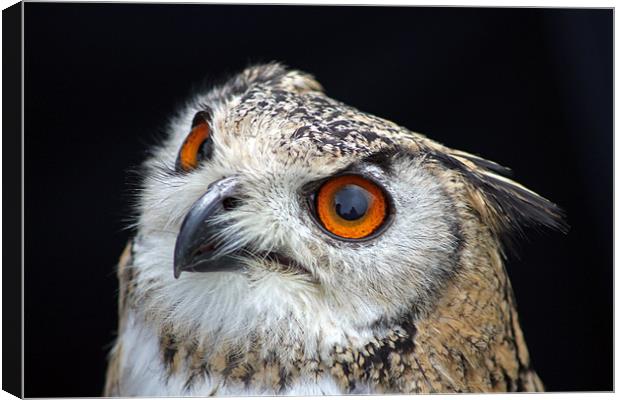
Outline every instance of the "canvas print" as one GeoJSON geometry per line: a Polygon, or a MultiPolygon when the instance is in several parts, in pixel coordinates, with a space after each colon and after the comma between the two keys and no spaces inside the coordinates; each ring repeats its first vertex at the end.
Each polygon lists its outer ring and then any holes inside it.
{"type": "Polygon", "coordinates": [[[24,8],[24,219],[24,391],[28,397],[79,396],[217,396],[612,391],[612,380],[612,9],[309,6],[279,5],[25,3],[24,8]]]}

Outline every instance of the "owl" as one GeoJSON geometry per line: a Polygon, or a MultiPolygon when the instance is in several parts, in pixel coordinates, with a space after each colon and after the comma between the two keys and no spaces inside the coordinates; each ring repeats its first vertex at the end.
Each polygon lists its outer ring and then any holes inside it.
{"type": "Polygon", "coordinates": [[[506,249],[530,226],[567,229],[559,207],[506,177],[507,170],[494,162],[443,145],[389,121],[368,114],[326,96],[320,84],[311,75],[273,63],[251,66],[222,84],[192,97],[170,121],[165,139],[153,150],[143,167],[144,176],[135,201],[134,233],[118,264],[119,300],[118,336],[110,354],[105,387],[105,396],[291,395],[543,391],[543,385],[531,365],[504,262],[506,249]]]}

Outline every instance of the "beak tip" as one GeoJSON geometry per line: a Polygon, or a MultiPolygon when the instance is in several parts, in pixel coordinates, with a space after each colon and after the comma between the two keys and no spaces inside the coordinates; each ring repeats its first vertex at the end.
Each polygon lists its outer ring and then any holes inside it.
{"type": "Polygon", "coordinates": [[[181,254],[179,246],[178,239],[175,245],[173,261],[173,274],[175,279],[178,279],[181,274],[183,270],[181,260],[181,254]]]}

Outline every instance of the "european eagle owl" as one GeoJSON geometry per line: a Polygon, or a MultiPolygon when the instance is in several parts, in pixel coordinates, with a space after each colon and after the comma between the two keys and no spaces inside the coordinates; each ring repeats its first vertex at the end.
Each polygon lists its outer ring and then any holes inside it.
{"type": "Polygon", "coordinates": [[[552,203],[504,176],[506,169],[493,162],[445,146],[384,119],[370,115],[326,96],[320,84],[310,75],[274,63],[249,67],[223,84],[191,98],[169,124],[166,138],[144,163],[144,178],[136,199],[135,234],[121,257],[117,274],[120,282],[118,337],[110,355],[105,396],[297,395],[439,392],[540,391],[544,387],[531,365],[504,264],[504,248],[528,226],[536,225],[565,230],[561,210],[552,203]]]}

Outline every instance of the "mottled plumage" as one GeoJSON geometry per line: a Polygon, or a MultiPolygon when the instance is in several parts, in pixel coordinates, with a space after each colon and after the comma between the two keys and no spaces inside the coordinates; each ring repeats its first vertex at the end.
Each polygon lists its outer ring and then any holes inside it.
{"type": "Polygon", "coordinates": [[[558,207],[502,175],[506,170],[494,163],[444,146],[386,120],[362,112],[327,97],[312,76],[274,64],[251,67],[219,87],[194,97],[170,123],[167,138],[145,162],[145,178],[137,200],[136,234],[119,261],[119,335],[109,363],[105,392],[107,396],[386,393],[521,391],[543,391],[543,385],[532,368],[503,261],[503,247],[529,224],[565,229],[558,207]],[[344,241],[329,235],[313,220],[310,196],[322,180],[344,172],[369,176],[391,196],[393,209],[389,226],[375,238],[359,241],[344,241]],[[235,204],[214,215],[209,224],[217,227],[218,254],[233,253],[236,269],[215,272],[185,272],[174,279],[175,245],[185,217],[214,182],[223,182],[235,178],[235,204]],[[208,111],[213,152],[192,171],[179,171],[174,163],[198,113],[208,111]]]}

